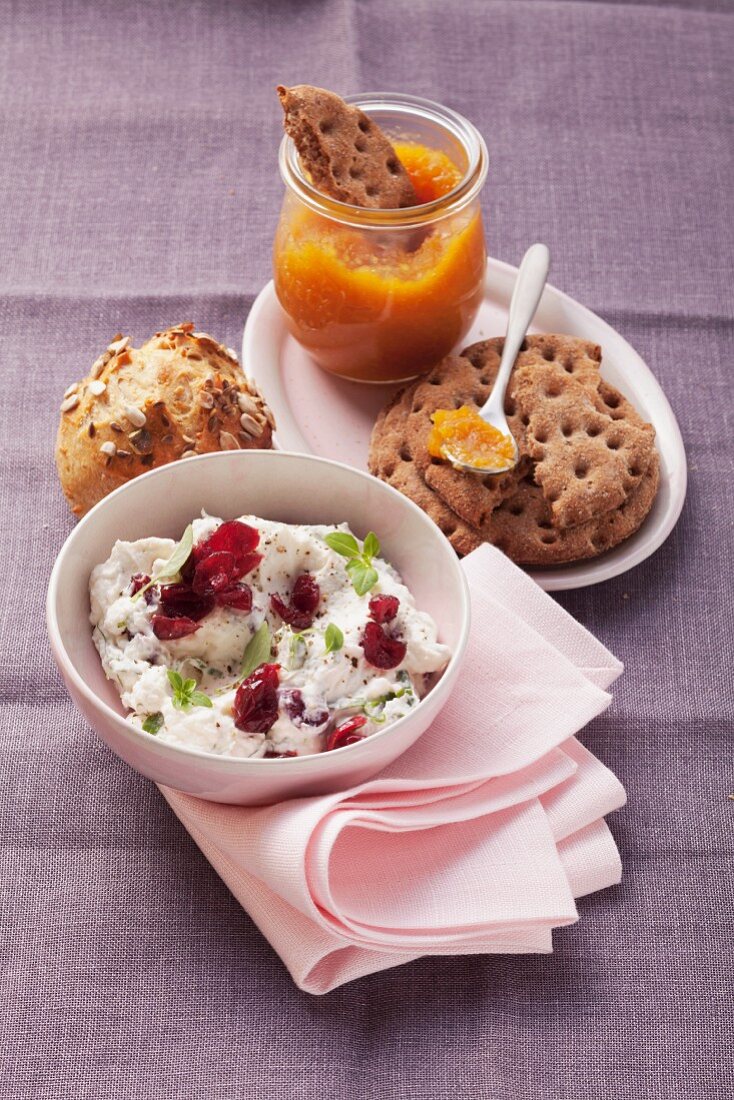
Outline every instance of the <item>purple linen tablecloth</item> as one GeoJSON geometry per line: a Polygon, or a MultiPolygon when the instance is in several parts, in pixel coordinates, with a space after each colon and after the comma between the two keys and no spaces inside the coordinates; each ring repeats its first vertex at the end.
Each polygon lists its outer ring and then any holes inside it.
{"type": "Polygon", "coordinates": [[[734,14],[730,1],[664,4],[479,0],[272,0],[268,3],[122,0],[8,3],[0,2],[0,351],[2,376],[1,725],[2,808],[0,1097],[7,1098],[230,1097],[337,1100],[478,1097],[496,1100],[603,1100],[723,1097],[732,1093],[733,854],[731,537],[733,512],[731,431],[732,133],[734,14]],[[51,452],[61,394],[119,329],[141,340],[157,328],[187,318],[235,347],[254,296],[269,276],[269,250],[281,193],[275,157],[280,121],[273,86],[278,82],[317,82],[341,91],[400,89],[446,102],[474,119],[486,136],[492,162],[485,198],[490,250],[515,263],[531,240],[546,240],[554,254],[553,282],[604,316],[639,349],[661,381],[680,419],[690,458],[691,483],[684,517],[662,550],[633,572],[599,587],[561,596],[561,601],[628,665],[611,710],[588,729],[583,739],[626,783],[630,805],[611,821],[626,867],[623,886],[581,902],[581,923],[558,933],[553,956],[428,959],[364,979],[319,1000],[297,991],[280,962],[168,810],[156,788],[115,759],[76,714],[52,665],[43,622],[44,589],[55,556],[72,523],[56,482],[51,452]]]}

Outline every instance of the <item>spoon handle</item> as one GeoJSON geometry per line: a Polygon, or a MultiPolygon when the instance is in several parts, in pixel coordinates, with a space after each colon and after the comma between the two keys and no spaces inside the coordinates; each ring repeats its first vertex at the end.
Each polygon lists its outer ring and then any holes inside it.
{"type": "Polygon", "coordinates": [[[546,282],[550,264],[550,251],[544,244],[536,243],[527,250],[521,263],[511,299],[507,330],[500,365],[496,379],[487,407],[497,404],[498,410],[503,410],[505,392],[510,375],[522,343],[536,311],[546,282]]]}

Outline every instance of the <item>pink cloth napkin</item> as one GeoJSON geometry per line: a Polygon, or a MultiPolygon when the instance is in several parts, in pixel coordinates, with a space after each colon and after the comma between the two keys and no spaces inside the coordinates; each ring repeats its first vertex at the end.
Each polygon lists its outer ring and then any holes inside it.
{"type": "Polygon", "coordinates": [[[319,995],[357,977],[427,955],[550,952],[552,929],[577,920],[576,898],[620,881],[620,858],[603,816],[625,803],[624,789],[614,776],[573,735],[611,703],[607,689],[623,669],[619,662],[519,569],[492,547],[484,546],[463,561],[472,596],[472,631],[460,680],[444,710],[417,743],[376,778],[344,792],[255,808],[215,804],[163,787],[162,792],[182,823],[285,963],[298,987],[319,995]]]}

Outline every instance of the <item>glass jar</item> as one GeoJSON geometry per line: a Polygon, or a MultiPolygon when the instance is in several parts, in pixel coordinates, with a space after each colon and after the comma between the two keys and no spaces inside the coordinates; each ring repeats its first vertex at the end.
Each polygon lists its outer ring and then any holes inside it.
{"type": "Polygon", "coordinates": [[[404,95],[374,94],[348,98],[378,124],[392,142],[415,187],[421,204],[397,210],[369,209],[336,201],[317,190],[304,172],[292,140],[286,136],[280,147],[279,165],[286,188],[273,254],[275,288],[292,334],[324,370],[355,381],[383,383],[406,380],[425,372],[463,339],[474,320],[482,298],[487,259],[479,197],[487,172],[487,152],[483,139],[474,126],[452,110],[426,100],[404,95]]]}

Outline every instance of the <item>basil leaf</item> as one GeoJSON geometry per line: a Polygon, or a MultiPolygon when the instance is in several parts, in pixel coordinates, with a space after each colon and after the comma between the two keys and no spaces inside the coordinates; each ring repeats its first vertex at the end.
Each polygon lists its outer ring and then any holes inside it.
{"type": "Polygon", "coordinates": [[[331,622],[327,627],[324,635],[325,647],[325,653],[335,652],[341,649],[344,643],[344,635],[340,628],[331,622]]]}
{"type": "Polygon", "coordinates": [[[146,732],[155,736],[163,725],[164,723],[164,719],[161,712],[156,712],[148,715],[142,725],[142,729],[146,732]]]}
{"type": "Polygon", "coordinates": [[[359,555],[359,546],[356,539],[351,534],[344,532],[334,532],[325,536],[324,540],[331,549],[342,556],[348,558],[352,558],[359,555]]]}
{"type": "Polygon", "coordinates": [[[272,642],[269,628],[267,622],[263,622],[251,638],[245,650],[240,674],[242,679],[246,679],[252,672],[270,657],[272,642]]]}
{"type": "Polygon", "coordinates": [[[185,530],[182,537],[169,558],[160,569],[156,575],[156,580],[167,579],[177,575],[188,559],[192,551],[193,545],[193,529],[190,523],[185,530]]]}
{"type": "Polygon", "coordinates": [[[212,700],[203,692],[196,690],[191,693],[188,701],[191,705],[212,708],[213,706],[212,700]]]}
{"type": "Polygon", "coordinates": [[[170,669],[167,672],[167,677],[171,686],[175,692],[182,692],[184,685],[183,679],[177,671],[170,669]]]}
{"type": "Polygon", "coordinates": [[[306,636],[313,633],[313,629],[310,628],[300,632],[294,632],[291,636],[289,646],[289,662],[292,669],[302,666],[305,660],[306,646],[306,636]],[[296,663],[300,660],[300,664],[296,663]],[[300,659],[303,655],[303,660],[300,659]]]}
{"type": "Polygon", "coordinates": [[[195,690],[197,686],[197,681],[192,678],[190,679],[186,679],[183,684],[183,694],[189,695],[195,690]]]}
{"type": "Polygon", "coordinates": [[[171,555],[147,584],[141,587],[132,598],[135,602],[150,588],[162,580],[170,580],[177,576],[189,557],[193,547],[193,529],[190,523],[185,530],[181,539],[174,549],[171,555]]]}
{"type": "Polygon", "coordinates": [[[378,580],[378,572],[371,566],[366,565],[361,561],[348,562],[347,566],[352,582],[353,586],[358,595],[362,596],[367,594],[374,586],[378,580]]]}
{"type": "Polygon", "coordinates": [[[363,553],[365,557],[371,559],[379,555],[380,551],[380,544],[378,539],[374,532],[369,532],[366,537],[363,544],[363,553]]]}

